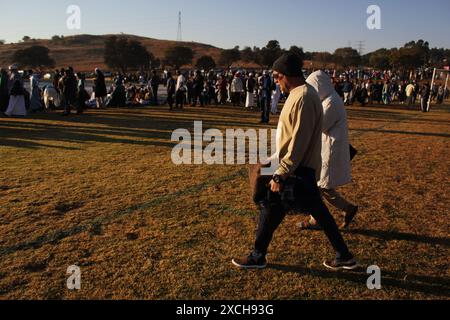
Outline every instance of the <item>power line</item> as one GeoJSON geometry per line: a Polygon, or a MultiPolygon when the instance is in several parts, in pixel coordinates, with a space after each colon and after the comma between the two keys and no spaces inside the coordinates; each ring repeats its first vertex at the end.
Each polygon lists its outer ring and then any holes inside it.
{"type": "Polygon", "coordinates": [[[366,42],[363,40],[359,40],[361,41],[357,41],[358,47],[358,52],[360,55],[361,57],[365,52],[365,46],[366,42]]]}
{"type": "Polygon", "coordinates": [[[178,28],[177,41],[180,42],[182,41],[182,21],[181,10],[179,13],[178,26],[178,28]]]}

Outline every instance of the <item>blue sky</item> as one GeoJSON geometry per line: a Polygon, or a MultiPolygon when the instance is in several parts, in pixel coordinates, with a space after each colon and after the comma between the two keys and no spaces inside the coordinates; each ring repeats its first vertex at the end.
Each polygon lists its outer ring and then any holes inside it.
{"type": "Polygon", "coordinates": [[[0,38],[9,42],[17,41],[26,35],[36,38],[49,38],[56,34],[105,34],[122,32],[161,39],[175,40],[177,36],[178,22],[178,11],[182,11],[183,40],[207,43],[223,48],[230,48],[236,46],[264,46],[270,39],[278,39],[283,47],[294,45],[302,46],[306,51],[332,51],[336,48],[351,45],[357,48],[357,41],[361,40],[365,41],[366,53],[382,47],[398,47],[411,40],[426,39],[432,46],[450,48],[450,0],[430,0],[426,1],[408,0],[309,0],[259,0],[255,1],[243,0],[165,0],[135,0],[131,1],[109,0],[43,0],[37,1],[33,0],[7,1],[1,0],[0,9],[0,38]],[[382,30],[369,31],[366,26],[367,15],[366,10],[371,3],[381,7],[382,30]],[[66,12],[67,7],[72,4],[81,7],[82,19],[81,30],[73,31],[67,29],[66,22],[68,16],[66,12]]]}

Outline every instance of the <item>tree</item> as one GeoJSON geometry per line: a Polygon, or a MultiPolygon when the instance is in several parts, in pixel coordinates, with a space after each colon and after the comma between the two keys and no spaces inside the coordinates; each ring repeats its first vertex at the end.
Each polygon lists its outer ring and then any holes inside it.
{"type": "Polygon", "coordinates": [[[279,41],[275,40],[270,40],[266,46],[267,49],[272,50],[277,50],[281,49],[279,41]]]}
{"type": "Polygon", "coordinates": [[[224,50],[220,53],[219,61],[219,65],[226,67],[230,66],[235,62],[239,61],[241,57],[240,58],[240,53],[239,49],[235,47],[236,48],[224,50]]]}
{"type": "Polygon", "coordinates": [[[311,52],[308,51],[304,53],[304,59],[307,60],[313,60],[313,56],[314,54],[315,53],[311,52]]]}
{"type": "Polygon", "coordinates": [[[429,63],[433,66],[437,66],[440,68],[445,64],[443,63],[446,58],[445,55],[445,49],[441,48],[440,49],[436,48],[432,48],[434,49],[430,49],[429,56],[429,63]]]}
{"type": "Polygon", "coordinates": [[[370,66],[376,69],[385,69],[390,68],[391,65],[390,60],[391,51],[386,49],[379,49],[369,55],[368,62],[369,66],[370,66]]]}
{"type": "Polygon", "coordinates": [[[431,63],[430,59],[432,53],[429,47],[429,43],[423,40],[416,41],[411,41],[405,44],[402,48],[396,49],[396,48],[391,50],[390,59],[390,63],[395,67],[402,69],[414,69],[431,63]]]}
{"type": "Polygon", "coordinates": [[[274,62],[283,54],[283,50],[282,50],[278,41],[276,40],[270,40],[266,46],[260,50],[259,55],[258,63],[263,66],[268,67],[266,68],[271,68],[274,62]]]}
{"type": "Polygon", "coordinates": [[[312,52],[313,60],[324,63],[329,63],[333,62],[333,56],[331,53],[327,52],[314,52],[313,54],[312,52]]]}
{"type": "Polygon", "coordinates": [[[358,52],[358,51],[350,47],[346,47],[344,48],[340,48],[336,50],[334,54],[334,58],[335,62],[345,68],[352,66],[357,66],[359,65],[361,61],[361,57],[358,52]]]}
{"type": "Polygon", "coordinates": [[[242,61],[247,62],[256,62],[257,60],[257,56],[252,48],[249,47],[245,47],[240,53],[241,59],[242,61]]]}
{"type": "Polygon", "coordinates": [[[4,45],[5,44],[5,40],[0,40],[0,45],[4,45]]]}
{"type": "Polygon", "coordinates": [[[185,65],[191,64],[194,56],[194,53],[192,49],[188,47],[180,46],[176,46],[166,50],[165,55],[165,64],[169,65],[178,69],[185,65]]]}
{"type": "Polygon", "coordinates": [[[27,42],[31,40],[32,39],[28,36],[24,36],[22,40],[23,42],[27,42]]]}
{"type": "Polygon", "coordinates": [[[328,52],[312,52],[310,54],[314,62],[319,64],[321,68],[325,68],[326,67],[330,64],[334,62],[334,58],[332,54],[328,52]]]}
{"type": "Polygon", "coordinates": [[[41,46],[33,46],[25,49],[17,50],[13,55],[13,61],[19,64],[24,67],[35,68],[52,67],[55,65],[55,61],[49,56],[50,51],[48,48],[41,46]]]}
{"type": "Polygon", "coordinates": [[[150,68],[150,64],[153,64],[156,60],[153,54],[148,51],[139,41],[128,39],[124,37],[119,38],[115,36],[112,36],[105,41],[105,46],[104,61],[111,69],[119,69],[122,73],[126,73],[128,69],[136,70],[141,69],[141,70],[150,68]]]}
{"type": "Polygon", "coordinates": [[[135,40],[129,40],[127,45],[128,49],[128,53],[125,56],[126,59],[128,59],[128,63],[127,67],[134,70],[141,69],[150,69],[151,62],[155,61],[155,57],[143,46],[142,46],[140,42],[135,40]]]}
{"type": "Polygon", "coordinates": [[[445,66],[449,66],[450,64],[450,49],[446,49],[444,52],[444,56],[443,63],[445,66]]]}
{"type": "Polygon", "coordinates": [[[60,36],[56,35],[54,35],[53,37],[52,35],[51,42],[56,43],[62,42],[62,38],[60,36]]]}
{"type": "Polygon", "coordinates": [[[303,48],[296,46],[291,46],[291,49],[290,47],[289,52],[296,54],[301,60],[305,60],[305,54],[303,50],[303,48]]]}
{"type": "Polygon", "coordinates": [[[216,66],[216,64],[214,60],[211,56],[202,56],[197,60],[196,67],[200,69],[207,70],[211,70],[215,68],[216,66]]]}

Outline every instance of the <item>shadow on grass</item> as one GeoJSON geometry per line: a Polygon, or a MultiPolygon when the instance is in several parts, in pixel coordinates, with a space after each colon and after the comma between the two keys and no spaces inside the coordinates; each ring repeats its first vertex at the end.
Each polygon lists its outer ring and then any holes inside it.
{"type": "MultiPolygon", "coordinates": [[[[382,270],[382,277],[381,281],[383,289],[390,288],[396,288],[408,291],[412,291],[444,297],[450,297],[450,279],[442,277],[426,276],[409,275],[406,277],[401,273],[382,270]]],[[[362,286],[366,286],[368,278],[371,275],[365,273],[365,270],[360,269],[352,272],[337,272],[325,270],[312,269],[296,266],[287,266],[276,264],[269,264],[267,268],[286,273],[293,273],[301,275],[308,275],[324,279],[336,279],[354,283],[362,286]]]]}
{"type": "Polygon", "coordinates": [[[41,114],[18,121],[12,121],[8,119],[1,119],[0,126],[2,133],[2,139],[0,139],[0,145],[11,147],[35,149],[49,147],[70,150],[79,150],[68,147],[44,144],[44,141],[76,143],[114,143],[149,146],[155,146],[173,148],[178,142],[171,142],[172,131],[180,128],[184,128],[193,131],[194,121],[203,120],[204,130],[213,127],[234,127],[247,128],[251,127],[264,128],[244,118],[240,121],[236,121],[235,115],[229,114],[227,119],[224,111],[209,111],[201,116],[199,116],[196,109],[181,113],[166,113],[161,109],[149,110],[141,114],[135,113],[143,110],[133,110],[128,114],[123,110],[116,109],[100,114],[91,114],[63,118],[56,114],[41,114]],[[157,139],[160,141],[153,141],[149,139],[157,139]]]}
{"type": "Polygon", "coordinates": [[[35,142],[27,140],[13,139],[8,139],[4,137],[3,136],[0,142],[0,146],[12,147],[15,148],[19,147],[20,148],[33,149],[46,148],[57,149],[61,149],[69,151],[72,151],[81,150],[78,148],[64,146],[60,146],[45,144],[35,142]]]}
{"type": "MultiPolygon", "coordinates": [[[[45,141],[75,143],[87,143],[91,142],[102,143],[114,143],[149,146],[172,147],[178,143],[171,141],[171,134],[167,132],[156,130],[149,132],[128,128],[118,126],[114,128],[110,127],[89,127],[67,126],[26,122],[0,122],[0,126],[2,133],[2,139],[0,139],[0,146],[35,149],[48,147],[69,150],[80,150],[77,148],[63,146],[49,145],[41,142],[45,141]],[[151,141],[147,139],[159,139],[168,141],[151,141]]],[[[136,124],[135,128],[140,128],[139,123],[133,122],[136,124]]]]}
{"type": "Polygon", "coordinates": [[[427,244],[439,245],[447,247],[450,247],[450,238],[446,237],[436,237],[428,236],[406,233],[392,231],[376,230],[353,229],[351,230],[346,230],[344,233],[364,236],[376,238],[388,241],[395,240],[414,242],[422,243],[427,244]]]}
{"type": "Polygon", "coordinates": [[[400,131],[394,130],[390,130],[380,129],[374,128],[376,129],[351,129],[351,131],[360,132],[372,132],[381,133],[394,134],[415,135],[422,136],[435,137],[439,137],[450,138],[450,134],[444,133],[438,133],[420,132],[400,131]]]}

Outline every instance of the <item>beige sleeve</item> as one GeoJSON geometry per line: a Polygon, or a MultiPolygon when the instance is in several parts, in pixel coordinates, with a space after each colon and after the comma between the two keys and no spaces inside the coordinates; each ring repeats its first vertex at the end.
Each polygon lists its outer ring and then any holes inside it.
{"type": "Polygon", "coordinates": [[[276,173],[277,174],[284,177],[288,176],[294,173],[299,166],[303,161],[308,150],[313,133],[314,120],[313,109],[306,107],[303,99],[298,102],[298,106],[294,107],[291,116],[292,135],[287,154],[280,161],[280,166],[276,173]]]}

